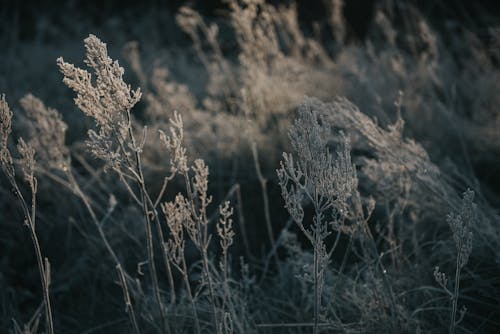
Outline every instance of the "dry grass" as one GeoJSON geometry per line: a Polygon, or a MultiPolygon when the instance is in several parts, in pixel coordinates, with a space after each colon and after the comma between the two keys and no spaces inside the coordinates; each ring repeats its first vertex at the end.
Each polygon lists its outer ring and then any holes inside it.
{"type": "Polygon", "coordinates": [[[483,171],[499,164],[499,111],[498,27],[491,27],[491,50],[472,33],[438,34],[413,6],[378,4],[371,32],[362,46],[349,43],[342,1],[325,1],[326,16],[313,34],[302,28],[296,4],[274,6],[259,0],[230,1],[228,16],[213,22],[191,8],[181,6],[176,21],[193,43],[193,50],[144,53],[140,42],[129,42],[122,50],[131,72],[111,56],[113,48],[91,34],[84,41],[86,70],[77,58],[56,60],[65,85],[72,91],[73,103],[63,102],[61,111],[78,108],[80,112],[58,112],[33,95],[24,95],[11,111],[4,96],[0,102],[0,159],[5,177],[0,182],[0,283],[0,328],[13,333],[104,332],[167,333],[337,333],[494,332],[498,327],[500,230],[498,226],[499,184],[493,173],[483,171]],[[26,225],[36,256],[30,254],[18,222],[26,225]],[[397,25],[396,13],[407,15],[408,25],[397,25]],[[234,45],[228,50],[224,44],[229,39],[234,45]],[[458,43],[467,39],[470,49],[458,43]],[[142,88],[131,88],[132,80],[142,88]]]}

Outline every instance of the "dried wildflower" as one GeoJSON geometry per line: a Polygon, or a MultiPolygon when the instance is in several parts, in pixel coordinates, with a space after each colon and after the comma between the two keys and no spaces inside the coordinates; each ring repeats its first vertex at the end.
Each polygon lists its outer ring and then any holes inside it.
{"type": "Polygon", "coordinates": [[[230,205],[229,201],[226,201],[223,206],[219,206],[219,212],[221,216],[218,223],[217,227],[217,231],[220,239],[220,244],[225,257],[226,256],[229,248],[233,243],[233,238],[235,234],[232,227],[232,221],[231,217],[233,213],[233,209],[230,205]]]}
{"type": "Polygon", "coordinates": [[[469,256],[472,250],[472,226],[477,225],[477,219],[476,206],[473,202],[474,198],[474,192],[469,189],[463,194],[462,204],[458,212],[450,213],[447,217],[447,221],[453,234],[453,238],[456,246],[458,255],[457,260],[458,265],[462,268],[465,266],[468,261],[469,256]]]}
{"type": "Polygon", "coordinates": [[[285,201],[285,207],[288,211],[293,219],[301,226],[304,215],[302,204],[305,198],[305,195],[300,186],[293,184],[292,180],[299,180],[303,176],[296,172],[294,168],[293,155],[284,153],[283,158],[284,161],[280,162],[281,168],[277,172],[282,191],[282,196],[285,201]]]}
{"type": "Polygon", "coordinates": [[[23,172],[24,178],[27,183],[31,185],[34,183],[35,177],[34,179],[35,169],[35,151],[33,147],[25,142],[21,137],[17,145],[17,149],[20,155],[20,164],[23,172]]]}
{"type": "MultiPolygon", "coordinates": [[[[194,172],[193,188],[196,196],[197,195],[200,202],[200,212],[206,213],[206,209],[212,200],[212,196],[207,195],[208,191],[208,180],[209,172],[208,167],[202,159],[196,159],[192,168],[194,172]]],[[[206,224],[208,222],[205,220],[206,224]]]]}
{"type": "Polygon", "coordinates": [[[166,223],[171,233],[171,238],[168,243],[169,255],[171,261],[178,266],[182,264],[184,253],[184,245],[185,243],[183,229],[184,222],[188,219],[189,211],[186,200],[180,193],[176,197],[174,202],[169,202],[162,204],[162,209],[165,215],[166,223]]]}
{"type": "Polygon", "coordinates": [[[184,226],[187,221],[186,231],[191,235],[196,227],[191,218],[190,205],[187,199],[179,193],[176,197],[174,202],[169,202],[162,204],[162,209],[165,215],[166,222],[171,233],[171,237],[168,241],[168,256],[173,265],[182,275],[186,288],[187,295],[192,307],[195,323],[196,332],[201,333],[198,316],[195,303],[193,297],[190,286],[188,268],[186,263],[184,251],[185,251],[184,226]]]}
{"type": "Polygon", "coordinates": [[[21,105],[25,111],[30,121],[28,127],[31,133],[30,145],[35,149],[40,159],[51,168],[58,169],[66,171],[70,164],[70,156],[69,151],[65,143],[65,136],[67,128],[66,124],[62,119],[61,115],[54,109],[46,107],[41,100],[30,94],[28,94],[20,100],[21,105]]]}
{"type": "Polygon", "coordinates": [[[441,272],[439,266],[436,266],[434,270],[433,275],[435,280],[445,291],[451,295],[453,294],[448,290],[448,279],[445,273],[441,272]]]}
{"type": "Polygon", "coordinates": [[[7,148],[7,144],[8,138],[11,132],[12,118],[12,113],[5,99],[5,95],[2,95],[0,102],[0,144],[2,149],[7,148]]]}
{"type": "Polygon", "coordinates": [[[169,136],[160,130],[160,138],[165,145],[170,154],[170,170],[172,174],[178,173],[185,174],[189,169],[187,165],[186,149],[183,145],[184,134],[183,129],[183,123],[181,115],[175,111],[174,114],[174,118],[169,120],[171,124],[170,129],[170,134],[169,136]]]}
{"type": "Polygon", "coordinates": [[[341,148],[333,155],[330,150],[329,142],[332,137],[331,127],[318,115],[317,104],[306,101],[299,109],[299,116],[290,132],[290,141],[295,152],[296,160],[293,154],[284,153],[280,168],[277,172],[286,208],[310,242],[314,250],[314,266],[301,278],[314,285],[314,333],[318,333],[318,327],[324,282],[324,274],[334,249],[327,250],[325,240],[331,233],[332,228],[341,231],[344,219],[349,216],[354,216],[360,209],[354,208],[355,213],[349,213],[349,198],[354,197],[353,203],[358,203],[357,181],[356,170],[350,159],[350,145],[348,139],[342,134],[342,141],[341,148]],[[308,199],[314,207],[315,214],[312,223],[307,227],[303,224],[304,210],[304,199],[308,199]]]}
{"type": "Polygon", "coordinates": [[[322,212],[329,209],[334,209],[343,216],[347,215],[347,202],[357,187],[357,181],[356,170],[351,161],[349,140],[341,134],[342,142],[341,147],[334,155],[330,152],[329,141],[332,137],[331,129],[319,117],[314,105],[305,102],[299,110],[299,117],[290,131],[290,141],[296,153],[297,159],[291,154],[284,154],[281,167],[278,171],[278,176],[287,208],[296,221],[300,222],[303,216],[302,201],[304,197],[310,198],[317,210],[322,212]]]}
{"type": "Polygon", "coordinates": [[[347,133],[353,134],[356,139],[355,146],[357,150],[371,150],[374,156],[365,160],[363,174],[377,191],[377,196],[384,199],[394,197],[394,190],[401,191],[407,189],[412,192],[407,195],[419,203],[419,212],[424,215],[446,214],[445,208],[450,207],[450,201],[454,207],[460,205],[459,200],[454,190],[443,176],[437,166],[433,164],[425,149],[415,141],[402,136],[403,119],[399,119],[387,129],[382,128],[377,122],[360,111],[358,107],[345,98],[338,98],[330,103],[324,103],[316,99],[309,99],[309,103],[314,105],[323,120],[338,127],[347,133]]]}
{"type": "Polygon", "coordinates": [[[131,127],[131,110],[140,99],[141,95],[140,89],[134,90],[123,81],[124,70],[117,61],[112,61],[107,52],[106,44],[102,42],[93,34],[84,40],[87,55],[85,63],[94,70],[95,79],[90,73],[64,61],[62,57],[57,60],[60,70],[64,75],[63,82],[77,93],[75,104],[88,116],[93,118],[98,128],[97,132],[92,130],[89,131],[89,138],[87,142],[93,154],[104,161],[107,167],[118,169],[125,160],[130,158],[131,153],[129,150],[135,151],[141,149],[132,143],[129,134],[131,127]]]}
{"type": "Polygon", "coordinates": [[[8,148],[8,138],[11,132],[12,118],[12,114],[3,94],[0,101],[0,164],[20,203],[24,214],[24,222],[30,233],[34,248],[39,271],[43,294],[44,305],[46,324],[46,332],[50,334],[54,334],[54,329],[49,291],[50,279],[50,264],[47,258],[43,258],[36,230],[36,204],[37,182],[35,175],[35,150],[21,138],[18,140],[17,149],[20,155],[20,163],[25,181],[29,184],[31,191],[31,201],[30,206],[22,194],[15,177],[15,171],[11,154],[8,148]]]}
{"type": "Polygon", "coordinates": [[[8,176],[13,176],[14,174],[13,162],[12,157],[8,148],[8,140],[11,133],[12,119],[12,113],[5,99],[5,95],[2,95],[0,102],[0,163],[8,176]]]}
{"type": "Polygon", "coordinates": [[[478,223],[476,204],[473,203],[474,197],[474,192],[469,189],[463,194],[461,206],[457,212],[450,213],[447,217],[447,221],[453,234],[453,237],[457,251],[454,286],[452,290],[447,288],[448,280],[445,273],[440,272],[438,267],[435,268],[434,275],[436,281],[450,297],[451,301],[451,317],[449,329],[449,333],[453,334],[457,325],[461,322],[466,312],[466,308],[464,305],[460,311],[458,321],[456,317],[458,309],[458,304],[460,280],[461,271],[468,261],[472,248],[472,226],[478,223]]]}

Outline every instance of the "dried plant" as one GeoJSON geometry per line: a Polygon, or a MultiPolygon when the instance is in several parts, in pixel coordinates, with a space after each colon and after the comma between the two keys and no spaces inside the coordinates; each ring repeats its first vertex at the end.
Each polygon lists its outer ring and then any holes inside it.
{"type": "Polygon", "coordinates": [[[220,246],[222,250],[222,259],[219,264],[220,269],[222,273],[222,279],[223,301],[222,306],[223,316],[221,330],[223,333],[232,332],[232,321],[231,314],[235,313],[231,300],[231,291],[229,283],[230,271],[229,255],[228,251],[230,246],[233,244],[235,235],[232,224],[233,209],[230,205],[229,201],[226,201],[223,205],[219,206],[219,210],[220,218],[217,225],[217,231],[220,241],[220,246]],[[226,307],[230,312],[225,311],[226,307]]]}
{"type": "Polygon", "coordinates": [[[161,322],[161,329],[167,333],[169,329],[161,296],[154,256],[153,235],[151,225],[155,224],[162,251],[164,262],[169,280],[172,301],[176,299],[170,265],[167,256],[163,234],[156,206],[149,194],[146,187],[142,164],[142,152],[144,143],[146,139],[147,129],[143,129],[142,140],[138,141],[134,133],[131,111],[135,104],[140,100],[141,95],[140,88],[134,91],[123,80],[124,71],[117,61],[113,61],[108,55],[106,45],[92,34],[84,40],[87,53],[86,64],[95,71],[95,83],[90,73],[71,64],[64,62],[62,58],[57,59],[59,67],[64,76],[64,83],[78,93],[75,102],[85,115],[93,118],[96,124],[98,132],[89,129],[87,143],[91,152],[105,163],[105,168],[111,168],[117,173],[131,196],[143,210],[145,221],[148,261],[155,300],[157,304],[161,322]],[[138,195],[130,186],[129,181],[135,182],[139,189],[138,195]]]}
{"type": "Polygon", "coordinates": [[[189,301],[191,305],[195,323],[196,332],[201,334],[200,324],[197,309],[191,288],[191,284],[189,278],[189,269],[186,263],[184,231],[184,224],[189,219],[190,211],[190,204],[180,193],[176,197],[174,202],[167,202],[162,204],[162,209],[165,215],[166,223],[169,228],[171,235],[167,245],[169,259],[174,267],[181,273],[184,283],[189,301]]]}
{"type": "MultiPolygon", "coordinates": [[[[179,174],[184,180],[187,198],[180,194],[177,195],[174,202],[165,202],[162,206],[171,235],[168,245],[169,257],[173,264],[182,275],[195,318],[196,330],[200,331],[197,311],[189,284],[188,271],[184,254],[185,246],[184,231],[200,253],[203,267],[203,280],[208,289],[210,301],[212,321],[216,333],[220,333],[224,329],[226,316],[219,322],[217,310],[219,306],[216,299],[216,283],[211,268],[211,263],[208,252],[212,236],[209,233],[209,227],[208,208],[212,201],[212,196],[208,195],[208,183],[209,171],[203,160],[197,158],[192,165],[188,165],[188,160],[183,142],[184,135],[182,117],[175,111],[174,118],[169,121],[171,125],[168,134],[160,131],[160,137],[170,155],[170,179],[179,174]]],[[[232,245],[234,234],[231,217],[233,210],[227,201],[219,210],[221,217],[216,227],[219,237],[223,255],[220,267],[223,273],[224,303],[229,300],[228,275],[229,270],[228,255],[228,249],[232,245]]]]}
{"type": "Polygon", "coordinates": [[[474,200],[474,192],[469,189],[463,193],[462,205],[458,211],[450,213],[447,217],[447,221],[452,232],[457,252],[454,286],[453,290],[448,290],[448,279],[445,274],[439,271],[439,266],[434,269],[434,276],[436,281],[450,297],[452,306],[450,320],[449,333],[452,334],[455,332],[457,326],[463,319],[467,310],[465,306],[460,310],[460,315],[457,321],[456,317],[458,308],[458,303],[461,271],[467,263],[472,250],[472,227],[477,224],[477,209],[474,200]]]}
{"type": "Polygon", "coordinates": [[[314,333],[318,333],[320,314],[320,308],[324,282],[324,273],[334,250],[335,244],[331,249],[327,249],[326,240],[333,230],[340,231],[349,209],[348,202],[357,187],[357,179],[355,167],[351,162],[349,141],[344,136],[341,148],[335,153],[331,153],[328,143],[331,133],[329,127],[323,123],[315,109],[306,103],[299,110],[299,116],[290,132],[290,139],[296,154],[284,153],[281,168],[277,171],[285,206],[313,247],[314,251],[314,261],[311,280],[314,287],[314,333]],[[304,205],[308,202],[314,206],[314,215],[312,224],[308,226],[304,225],[304,205]]]}
{"type": "MultiPolygon", "coordinates": [[[[84,193],[76,177],[71,164],[71,157],[68,148],[65,143],[65,136],[67,128],[67,124],[63,121],[61,116],[57,110],[46,107],[42,101],[33,95],[29,94],[22,98],[20,102],[28,117],[27,127],[31,136],[29,143],[38,154],[41,165],[39,169],[43,174],[59,181],[58,183],[66,187],[74,194],[81,199],[88,211],[102,241],[115,264],[125,300],[126,302],[131,301],[125,278],[131,279],[123,268],[123,266],[104,231],[102,223],[114,210],[116,203],[111,203],[110,207],[103,218],[99,219],[97,214],[88,195],[84,193]],[[68,182],[63,182],[55,175],[51,174],[50,170],[62,172],[68,182]]],[[[126,310],[130,317],[135,330],[138,331],[136,318],[132,304],[126,303],[126,310]]]]}
{"type": "Polygon", "coordinates": [[[0,103],[0,163],[5,174],[12,188],[22,207],[24,216],[24,224],[28,229],[35,252],[42,288],[46,325],[46,331],[50,334],[54,334],[54,326],[49,292],[51,275],[49,259],[43,257],[36,229],[36,198],[38,183],[35,173],[35,149],[20,138],[17,145],[17,149],[20,155],[20,159],[19,163],[23,173],[24,179],[30,188],[31,194],[31,205],[26,201],[16,180],[14,164],[8,145],[9,136],[11,132],[12,120],[12,114],[3,94],[0,103]]]}
{"type": "Polygon", "coordinates": [[[85,39],[86,56],[85,63],[94,70],[95,80],[88,71],[78,68],[71,64],[65,62],[62,57],[57,60],[60,69],[64,76],[64,83],[76,92],[75,104],[81,109],[84,114],[94,119],[98,128],[98,133],[90,129],[88,133],[89,137],[87,144],[94,155],[104,161],[108,167],[118,170],[132,164],[136,168],[132,152],[141,148],[137,145],[128,147],[132,140],[131,132],[131,110],[140,99],[141,95],[140,88],[134,91],[122,79],[124,71],[117,61],[113,61],[108,55],[106,45],[93,35],[85,39]]]}
{"type": "Polygon", "coordinates": [[[220,327],[217,318],[217,305],[215,297],[215,293],[214,280],[211,271],[208,250],[211,238],[208,232],[208,222],[207,207],[212,201],[212,196],[207,195],[208,187],[208,179],[209,171],[203,160],[197,159],[194,163],[193,169],[194,175],[191,186],[187,189],[192,189],[190,193],[191,211],[191,219],[187,220],[186,228],[191,239],[201,254],[204,271],[204,279],[208,287],[211,309],[213,323],[216,333],[220,333],[220,327]]]}
{"type": "Polygon", "coordinates": [[[31,133],[30,144],[36,151],[40,160],[47,164],[49,168],[64,171],[68,169],[71,163],[69,151],[65,143],[67,124],[63,121],[61,116],[55,109],[47,108],[41,100],[29,93],[20,100],[20,104],[28,116],[29,122],[27,126],[31,133]]]}
{"type": "Polygon", "coordinates": [[[0,102],[0,161],[2,165],[2,168],[9,179],[14,177],[13,159],[10,152],[8,147],[8,143],[9,137],[11,133],[12,123],[12,113],[5,99],[5,95],[2,95],[0,102]]]}
{"type": "Polygon", "coordinates": [[[232,219],[230,218],[233,214],[233,210],[230,206],[230,202],[226,201],[223,206],[219,206],[220,217],[219,222],[217,226],[217,232],[220,239],[220,244],[222,251],[223,255],[223,259],[220,265],[221,269],[224,274],[224,280],[225,284],[227,284],[229,268],[228,270],[228,252],[229,248],[233,243],[233,239],[235,235],[232,225],[232,219]]]}

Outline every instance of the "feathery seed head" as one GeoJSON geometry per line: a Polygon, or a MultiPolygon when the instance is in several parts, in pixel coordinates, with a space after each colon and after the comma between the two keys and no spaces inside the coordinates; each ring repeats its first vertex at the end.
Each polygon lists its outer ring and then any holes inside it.
{"type": "Polygon", "coordinates": [[[12,121],[12,113],[5,98],[5,95],[2,95],[0,101],[0,163],[8,175],[12,176],[14,175],[13,162],[12,157],[8,148],[8,139],[11,133],[12,121]]]}
{"type": "Polygon", "coordinates": [[[473,202],[474,198],[474,193],[472,190],[468,189],[463,195],[462,203],[460,209],[456,212],[450,213],[447,217],[447,221],[453,234],[453,238],[458,252],[458,261],[461,268],[465,266],[472,250],[472,226],[478,223],[476,204],[473,202]]]}
{"type": "Polygon", "coordinates": [[[229,201],[226,201],[223,205],[219,207],[219,212],[221,217],[217,225],[217,232],[220,239],[220,244],[222,249],[224,253],[227,253],[228,248],[233,244],[233,238],[235,234],[232,227],[232,221],[231,217],[233,213],[233,209],[230,205],[229,201]]]}
{"type": "Polygon", "coordinates": [[[17,145],[17,149],[20,155],[20,163],[23,173],[25,181],[31,185],[33,185],[35,180],[34,176],[35,172],[35,151],[33,147],[29,144],[24,141],[21,137],[17,145]]]}
{"type": "Polygon", "coordinates": [[[124,70],[117,61],[113,61],[108,55],[106,45],[95,36],[91,35],[84,40],[87,55],[85,63],[93,69],[95,77],[85,70],[65,62],[62,57],[57,59],[58,65],[64,76],[63,82],[77,93],[75,103],[82,111],[86,115],[93,118],[96,123],[98,131],[89,131],[88,146],[95,156],[105,161],[107,168],[119,169],[125,159],[129,158],[129,149],[134,150],[140,149],[130,144],[129,132],[131,125],[131,118],[130,111],[141,98],[141,89],[133,90],[123,80],[124,70]]]}
{"type": "Polygon", "coordinates": [[[67,128],[67,124],[62,119],[61,115],[54,109],[46,107],[41,100],[30,94],[28,94],[19,101],[25,111],[30,121],[27,125],[31,134],[30,145],[34,148],[41,160],[51,168],[64,170],[70,166],[70,156],[69,151],[65,143],[65,136],[67,128]]]}

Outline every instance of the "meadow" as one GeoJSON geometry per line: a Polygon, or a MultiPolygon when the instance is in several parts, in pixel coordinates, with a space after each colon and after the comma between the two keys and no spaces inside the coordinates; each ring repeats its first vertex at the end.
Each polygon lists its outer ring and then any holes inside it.
{"type": "Polygon", "coordinates": [[[143,12],[110,9],[96,21],[77,14],[77,0],[26,24],[1,10],[0,43],[7,46],[0,54],[0,324],[0,332],[17,334],[52,333],[353,333],[497,333],[500,328],[500,18],[500,13],[486,13],[479,19],[463,22],[429,16],[416,2],[375,1],[365,32],[356,31],[346,18],[347,0],[322,1],[319,17],[305,18],[303,4],[292,1],[225,0],[221,8],[210,15],[189,4],[143,12]]]}

